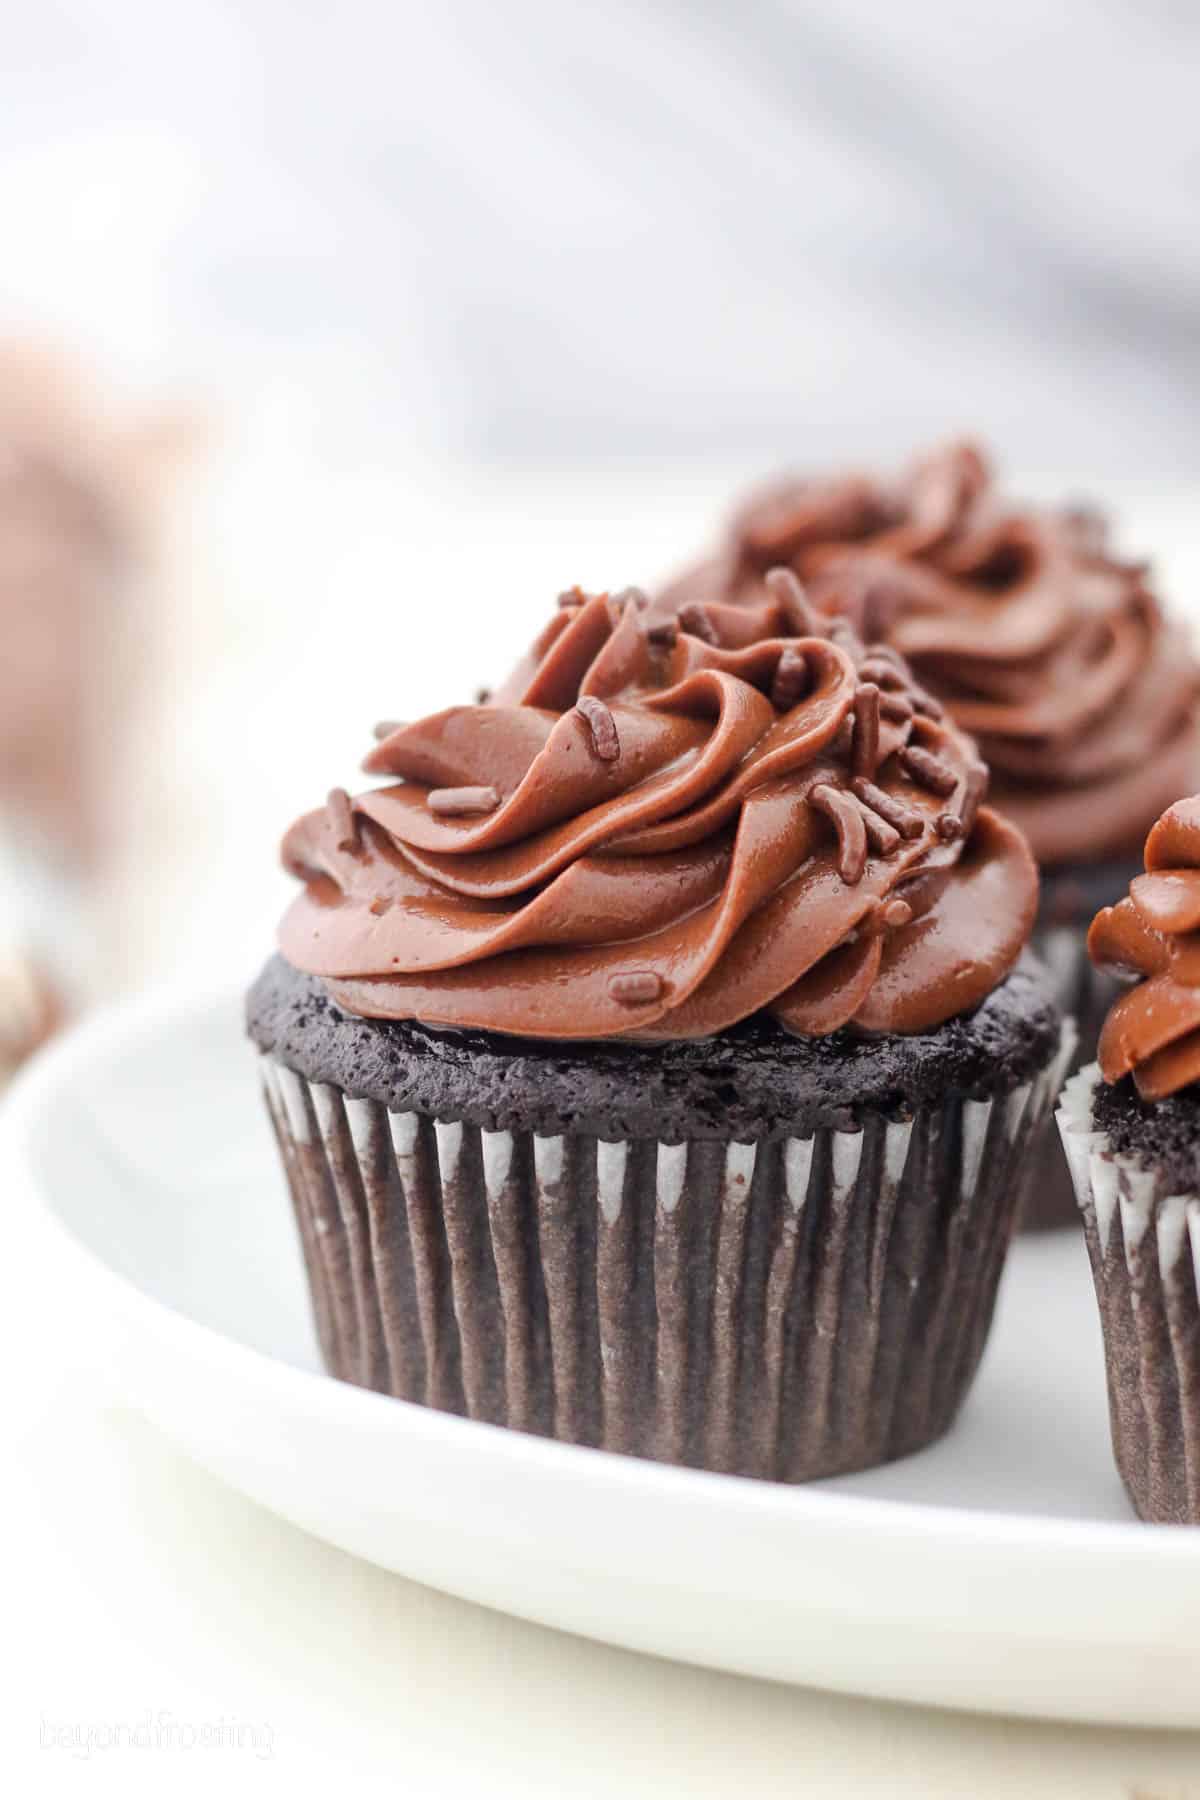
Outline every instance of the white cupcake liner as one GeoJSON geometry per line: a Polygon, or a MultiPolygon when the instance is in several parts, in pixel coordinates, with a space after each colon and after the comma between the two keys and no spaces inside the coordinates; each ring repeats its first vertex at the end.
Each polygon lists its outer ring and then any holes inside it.
{"type": "Polygon", "coordinates": [[[862,1130],[758,1142],[627,1140],[490,1130],[385,1107],[306,1080],[270,1055],[261,1058],[266,1097],[291,1189],[324,1360],[333,1375],[384,1393],[527,1431],[677,1463],[794,1481],[866,1467],[915,1450],[940,1435],[953,1419],[982,1353],[1030,1143],[1049,1112],[1070,1042],[1034,1080],[995,1100],[953,1100],[898,1121],[872,1116],[862,1130]]]}
{"type": "Polygon", "coordinates": [[[1076,1073],[1065,1085],[1056,1117],[1084,1226],[1103,1328],[1114,1458],[1139,1516],[1161,1522],[1200,1523],[1200,1195],[1167,1193],[1161,1175],[1141,1157],[1113,1152],[1107,1135],[1093,1127],[1093,1098],[1101,1077],[1094,1063],[1076,1073]]]}

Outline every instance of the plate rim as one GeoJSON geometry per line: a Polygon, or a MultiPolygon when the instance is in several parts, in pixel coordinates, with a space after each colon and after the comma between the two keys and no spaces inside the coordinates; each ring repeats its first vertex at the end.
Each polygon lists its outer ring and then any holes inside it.
{"type": "Polygon", "coordinates": [[[525,1433],[370,1392],[292,1363],[191,1317],[139,1285],[75,1233],[46,1193],[34,1159],[37,1128],[55,1097],[99,1056],[129,1049],[142,1039],[214,1014],[237,1015],[243,992],[240,983],[226,982],[166,986],[104,1007],[64,1033],[23,1069],[0,1105],[0,1158],[13,1164],[17,1188],[59,1247],[95,1286],[108,1290],[125,1311],[141,1312],[154,1332],[166,1332],[226,1365],[250,1357],[263,1378],[281,1382],[314,1405],[356,1409],[376,1423],[402,1417],[407,1435],[466,1449],[476,1443],[491,1455],[557,1479],[584,1478],[611,1488],[732,1506],[743,1515],[836,1524],[842,1533],[876,1539],[880,1530],[968,1549],[985,1541],[1004,1545],[1005,1551],[1086,1559],[1134,1554],[1139,1561],[1200,1562],[1200,1532],[1142,1521],[1081,1519],[830,1491],[821,1484],[786,1484],[665,1464],[525,1433]]]}

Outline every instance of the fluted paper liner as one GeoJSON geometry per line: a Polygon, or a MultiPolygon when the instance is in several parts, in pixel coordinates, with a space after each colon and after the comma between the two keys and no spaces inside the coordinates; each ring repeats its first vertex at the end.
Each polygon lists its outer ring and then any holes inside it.
{"type": "Polygon", "coordinates": [[[1168,1523],[1200,1523],[1200,1196],[1166,1193],[1158,1173],[1136,1156],[1114,1153],[1106,1134],[1093,1128],[1091,1103],[1101,1074],[1094,1063],[1073,1076],[1064,1088],[1057,1120],[1073,1177],[1092,1268],[1103,1331],[1113,1449],[1117,1466],[1136,1511],[1144,1519],[1168,1523]]]}
{"type": "MultiPolygon", "coordinates": [[[[1095,968],[1086,951],[1086,926],[1050,926],[1037,929],[1031,947],[1051,975],[1055,1001],[1064,1016],[1075,1020],[1078,1044],[1066,1074],[1095,1059],[1100,1029],[1119,984],[1111,976],[1095,968]]],[[[1071,1174],[1053,1118],[1048,1116],[1030,1158],[1029,1178],[1018,1226],[1024,1230],[1037,1231],[1078,1225],[1080,1217],[1071,1174]]]]}
{"type": "Polygon", "coordinates": [[[663,1142],[479,1129],[351,1098],[263,1056],[265,1089],[291,1189],[324,1361],[333,1375],[381,1392],[515,1428],[675,1463],[797,1482],[864,1467],[919,1449],[949,1427],[980,1359],[1019,1194],[1021,1163],[1057,1092],[1061,1057],[1034,1080],[995,1100],[955,1100],[900,1121],[871,1116],[862,1130],[758,1142],[663,1142]]]}

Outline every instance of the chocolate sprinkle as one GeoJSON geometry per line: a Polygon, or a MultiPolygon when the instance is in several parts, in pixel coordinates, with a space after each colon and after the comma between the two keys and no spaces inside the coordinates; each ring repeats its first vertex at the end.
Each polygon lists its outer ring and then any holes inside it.
{"type": "Polygon", "coordinates": [[[988,789],[990,777],[986,765],[982,763],[972,763],[967,770],[964,790],[958,802],[959,814],[965,835],[969,833],[973,825],[977,811],[988,789]]]}
{"type": "Polygon", "coordinates": [[[865,648],[860,637],[849,622],[840,618],[830,622],[826,628],[829,640],[845,650],[857,667],[865,656],[865,648]]]}
{"type": "Polygon", "coordinates": [[[905,840],[912,840],[920,836],[923,829],[923,821],[919,813],[891,796],[870,781],[861,777],[853,779],[851,784],[854,794],[863,804],[893,827],[905,840]]]}
{"type": "Polygon", "coordinates": [[[874,646],[858,672],[863,681],[871,682],[883,689],[893,689],[905,685],[907,677],[890,658],[884,658],[874,646]]]}
{"type": "Polygon", "coordinates": [[[950,795],[958,785],[958,778],[953,768],[934,753],[917,745],[907,745],[899,753],[899,760],[919,784],[940,795],[950,795]]]}
{"type": "Polygon", "coordinates": [[[868,681],[857,687],[854,698],[855,728],[852,759],[852,774],[869,778],[874,774],[879,757],[880,689],[868,681]]]}
{"type": "Polygon", "coordinates": [[[494,785],[431,789],[427,796],[427,804],[430,811],[436,814],[449,817],[485,814],[494,811],[500,804],[500,795],[494,785]]]}
{"type": "Polygon", "coordinates": [[[880,901],[861,923],[858,933],[867,938],[873,938],[881,935],[885,930],[898,928],[910,922],[912,917],[912,910],[907,901],[894,897],[885,901],[880,901]]]}
{"type": "Polygon", "coordinates": [[[608,991],[612,999],[622,1004],[635,1005],[649,1004],[659,999],[663,989],[663,979],[655,970],[617,972],[608,979],[608,991]]]}
{"type": "Polygon", "coordinates": [[[646,638],[652,645],[670,648],[677,642],[679,630],[678,622],[674,617],[655,621],[646,628],[646,638]]]}
{"type": "Polygon", "coordinates": [[[867,643],[882,637],[889,631],[894,617],[903,605],[903,589],[892,579],[874,570],[860,585],[857,597],[857,627],[867,643]]]}
{"type": "Polygon", "coordinates": [[[867,859],[867,835],[863,814],[851,797],[827,784],[820,784],[812,789],[809,797],[813,806],[832,821],[837,832],[839,845],[838,868],[842,880],[851,886],[862,879],[867,859]]]}
{"type": "Polygon", "coordinates": [[[807,660],[803,653],[789,645],[782,651],[777,664],[770,695],[772,704],[778,711],[786,712],[798,703],[808,692],[810,684],[810,673],[807,660]]]}
{"type": "Polygon", "coordinates": [[[906,722],[912,718],[914,713],[913,705],[903,694],[896,692],[882,692],[880,699],[880,708],[881,716],[893,722],[906,722]]]}
{"type": "Polygon", "coordinates": [[[822,636],[822,629],[816,612],[796,574],[789,568],[779,566],[768,570],[764,578],[764,584],[784,615],[787,623],[795,635],[805,637],[822,636]]]}
{"type": "Polygon", "coordinates": [[[937,815],[937,835],[951,844],[971,832],[982,799],[988,790],[988,770],[983,763],[971,763],[954,797],[954,809],[937,815]]]}
{"type": "Polygon", "coordinates": [[[678,615],[679,626],[687,633],[710,645],[717,644],[717,637],[706,607],[702,603],[693,601],[680,608],[678,615]]]}
{"type": "Polygon", "coordinates": [[[898,846],[901,840],[899,831],[875,813],[876,812],[860,800],[859,802],[868,839],[872,849],[885,856],[891,854],[898,846]]]}
{"type": "Polygon", "coordinates": [[[358,838],[357,827],[350,797],[345,789],[335,787],[329,791],[326,804],[330,822],[334,831],[336,847],[339,851],[352,852],[358,849],[358,838]]]}
{"type": "Polygon", "coordinates": [[[580,714],[588,725],[593,750],[598,759],[604,762],[615,762],[620,757],[620,740],[613,716],[607,704],[597,697],[584,695],[576,702],[575,711],[580,714]]]}

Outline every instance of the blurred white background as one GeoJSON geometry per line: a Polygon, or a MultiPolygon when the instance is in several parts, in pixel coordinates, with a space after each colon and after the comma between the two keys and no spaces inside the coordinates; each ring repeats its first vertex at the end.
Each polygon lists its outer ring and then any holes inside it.
{"type": "MultiPolygon", "coordinates": [[[[1097,491],[1118,506],[1129,548],[1156,553],[1173,603],[1200,612],[1200,10],[1189,0],[661,0],[579,8],[538,0],[344,0],[335,9],[289,0],[0,0],[0,330],[79,348],[132,412],[166,403],[201,421],[200,446],[173,492],[146,711],[129,766],[124,838],[105,882],[93,993],[171,977],[240,982],[266,952],[287,888],[274,849],[289,818],[353,776],[374,720],[449,704],[498,674],[564,585],[653,580],[709,534],[734,485],[777,464],[892,463],[924,440],[968,428],[994,442],[1011,483],[1044,494],[1097,491]]],[[[668,1669],[499,1620],[340,1558],[220,1489],[98,1396],[85,1371],[89,1349],[34,1285],[6,1308],[8,1364],[25,1368],[3,1546],[22,1639],[21,1790],[213,1791],[210,1769],[45,1761],[36,1720],[134,1717],[146,1708],[274,1722],[279,1755],[268,1765],[216,1771],[226,1791],[307,1791],[304,1776],[355,1774],[365,1793],[663,1793],[682,1769],[694,1793],[1184,1795],[1200,1756],[1191,1742],[944,1718],[668,1669]]]]}
{"type": "MultiPolygon", "coordinates": [[[[563,584],[652,579],[706,537],[736,484],[779,464],[891,463],[928,438],[974,429],[996,446],[1006,476],[1048,493],[1098,490],[1127,513],[1135,548],[1185,552],[1200,475],[1200,111],[1200,11],[1181,0],[985,0],[882,6],[875,0],[613,0],[599,11],[518,1],[346,0],[336,9],[257,0],[44,0],[34,9],[7,3],[0,121],[0,327],[79,347],[131,410],[169,404],[195,416],[207,441],[176,493],[169,574],[158,595],[165,653],[133,778],[138,796],[110,885],[109,953],[93,992],[211,963],[218,917],[222,963],[264,941],[280,890],[265,885],[277,828],[336,779],[350,779],[372,717],[428,709],[493,678],[563,584]]],[[[1187,606],[1195,582],[1175,576],[1171,596],[1187,606]]]]}
{"type": "Polygon", "coordinates": [[[0,130],[0,315],[87,342],[134,381],[194,383],[243,407],[274,383],[297,383],[312,397],[321,434],[431,456],[542,463],[891,454],[961,418],[981,424],[1017,465],[1179,477],[1200,462],[1200,117],[1195,106],[1200,14],[1188,0],[916,0],[900,8],[868,0],[610,0],[602,9],[486,0],[346,0],[336,9],[271,0],[43,0],[34,8],[8,1],[0,130]]]}

